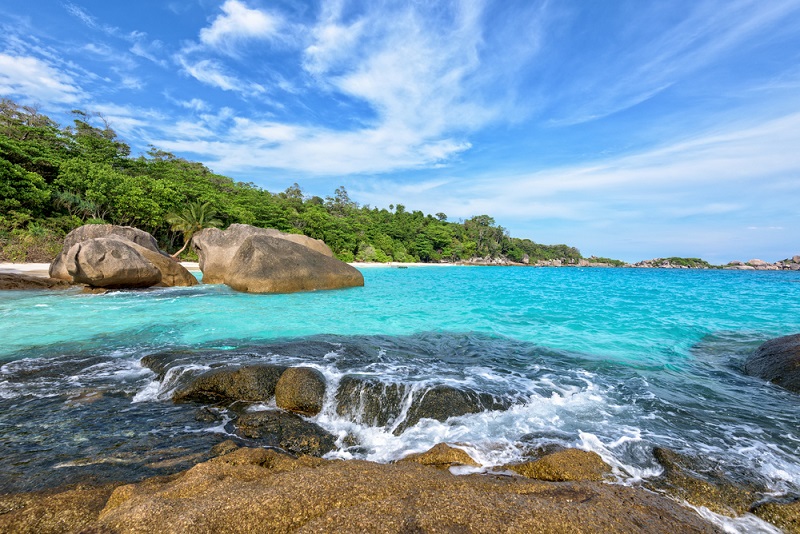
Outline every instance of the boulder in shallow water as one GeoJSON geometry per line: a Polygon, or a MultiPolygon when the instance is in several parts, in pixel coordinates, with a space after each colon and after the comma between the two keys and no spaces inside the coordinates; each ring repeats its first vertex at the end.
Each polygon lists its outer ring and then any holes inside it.
{"type": "Polygon", "coordinates": [[[325,290],[364,286],[363,274],[355,268],[339,260],[319,253],[309,248],[284,239],[261,235],[250,237],[243,242],[232,259],[224,279],[225,284],[238,291],[254,293],[289,293],[302,291],[325,290]]]}
{"type": "Polygon", "coordinates": [[[772,524],[780,528],[787,534],[800,534],[800,499],[796,499],[786,502],[767,502],[759,503],[751,509],[751,513],[772,524]]]}
{"type": "Polygon", "coordinates": [[[0,290],[32,290],[55,289],[67,289],[71,285],[66,281],[61,279],[49,278],[24,274],[12,273],[0,273],[0,290]]]}
{"type": "Polygon", "coordinates": [[[338,415],[347,417],[355,422],[378,427],[382,427],[392,424],[401,413],[403,408],[403,400],[407,393],[409,386],[403,384],[382,382],[374,378],[362,377],[354,375],[346,375],[340,380],[336,394],[337,405],[336,410],[338,415]]]}
{"type": "Polygon", "coordinates": [[[480,467],[480,464],[473,459],[468,453],[461,449],[451,447],[445,443],[439,443],[427,451],[422,453],[417,453],[408,455],[399,460],[399,462],[413,462],[439,468],[448,468],[454,466],[467,466],[480,467]]]}
{"type": "Polygon", "coordinates": [[[277,406],[285,410],[305,415],[316,415],[321,411],[325,395],[326,383],[324,375],[318,370],[308,367],[293,367],[285,370],[275,386],[275,397],[277,406]]]}
{"type": "Polygon", "coordinates": [[[226,427],[234,430],[240,437],[257,440],[260,445],[278,447],[293,454],[304,454],[314,456],[321,456],[335,449],[335,437],[318,425],[308,421],[297,415],[275,410],[246,413],[226,427]]]}
{"type": "Polygon", "coordinates": [[[499,410],[508,408],[509,404],[486,393],[479,393],[466,389],[462,390],[446,385],[438,385],[430,389],[416,392],[410,408],[404,421],[393,432],[398,435],[419,422],[422,418],[429,418],[444,422],[449,418],[474,413],[479,413],[486,410],[499,410]]]}
{"type": "Polygon", "coordinates": [[[800,333],[769,340],[760,346],[745,362],[744,369],[746,373],[769,381],[794,392],[800,393],[800,333]]]}
{"type": "Polygon", "coordinates": [[[76,244],[91,239],[114,236],[122,238],[157,253],[164,255],[159,249],[155,238],[147,232],[128,226],[108,225],[96,225],[90,224],[74,229],[65,236],[64,243],[62,250],[56,257],[50,267],[50,277],[72,282],[72,278],[67,269],[65,262],[67,252],[76,244]]]}
{"type": "Polygon", "coordinates": [[[610,466],[604,462],[597,453],[578,449],[566,449],[548,454],[534,461],[517,464],[509,465],[505,467],[527,478],[557,482],[570,481],[601,481],[611,472],[610,466]]]}
{"type": "Polygon", "coordinates": [[[116,289],[125,288],[144,288],[153,286],[161,282],[161,272],[126,241],[112,237],[91,239],[73,245],[65,255],[64,262],[70,275],[75,283],[81,283],[96,287],[116,289]]]}
{"type": "Polygon", "coordinates": [[[249,238],[253,236],[265,236],[282,239],[293,242],[328,257],[334,257],[331,249],[322,241],[302,235],[285,233],[274,229],[259,228],[243,224],[232,224],[225,230],[213,228],[204,229],[193,235],[192,246],[198,255],[200,269],[203,273],[203,282],[211,284],[225,283],[227,273],[231,271],[231,262],[242,244],[249,238]]]}
{"type": "Polygon", "coordinates": [[[215,403],[237,401],[260,402],[268,402],[275,394],[275,390],[279,379],[286,369],[282,366],[267,364],[260,364],[240,367],[215,369],[204,373],[193,379],[188,385],[174,393],[173,402],[210,402],[215,403]]]}

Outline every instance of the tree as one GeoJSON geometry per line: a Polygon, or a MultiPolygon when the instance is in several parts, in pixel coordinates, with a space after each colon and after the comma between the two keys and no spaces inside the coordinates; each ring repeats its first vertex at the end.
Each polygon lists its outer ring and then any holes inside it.
{"type": "Polygon", "coordinates": [[[205,228],[212,228],[221,226],[222,222],[215,218],[216,214],[216,210],[208,203],[192,202],[185,209],[179,212],[173,212],[168,214],[165,219],[170,224],[173,231],[178,231],[182,233],[184,238],[184,246],[171,257],[177,258],[187,247],[192,240],[195,233],[205,228]]]}

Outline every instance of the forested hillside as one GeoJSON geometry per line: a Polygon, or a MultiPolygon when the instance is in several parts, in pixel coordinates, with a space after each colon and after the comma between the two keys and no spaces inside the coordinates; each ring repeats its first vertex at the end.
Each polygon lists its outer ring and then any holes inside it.
{"type": "Polygon", "coordinates": [[[578,260],[581,256],[577,249],[563,245],[541,245],[527,239],[513,238],[488,215],[478,215],[461,222],[451,222],[443,212],[433,215],[407,210],[404,205],[389,206],[389,210],[357,205],[342,186],[329,197],[306,196],[296,183],[281,193],[270,193],[251,183],[238,182],[214,173],[200,163],[188,161],[153,147],[146,155],[131,156],[129,147],[101,117],[74,111],[74,125],[63,128],[35,109],[7,100],[0,100],[0,261],[48,261],[59,251],[62,237],[70,230],[85,223],[110,223],[135,226],[154,234],[164,249],[173,252],[183,246],[183,235],[168,222],[170,212],[179,212],[191,203],[208,203],[222,224],[243,223],[303,234],[324,240],[343,261],[414,261],[431,262],[468,260],[476,258],[505,258],[512,261],[546,259],[578,260]]]}

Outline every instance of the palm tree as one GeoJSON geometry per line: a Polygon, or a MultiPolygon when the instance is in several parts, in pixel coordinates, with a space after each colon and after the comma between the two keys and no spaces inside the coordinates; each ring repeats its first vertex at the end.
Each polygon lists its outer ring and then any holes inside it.
{"type": "Polygon", "coordinates": [[[221,220],[214,218],[216,215],[216,210],[212,207],[210,202],[203,203],[197,202],[192,202],[184,209],[179,212],[172,212],[168,214],[165,219],[170,224],[173,231],[178,231],[182,232],[184,240],[184,246],[171,257],[176,258],[185,250],[192,240],[195,233],[205,228],[214,228],[223,225],[221,220]]]}

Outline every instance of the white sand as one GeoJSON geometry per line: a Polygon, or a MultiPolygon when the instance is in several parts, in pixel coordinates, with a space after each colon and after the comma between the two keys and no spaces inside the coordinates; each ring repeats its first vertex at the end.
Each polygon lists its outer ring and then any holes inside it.
{"type": "Polygon", "coordinates": [[[25,274],[44,277],[49,277],[49,263],[0,263],[0,272],[4,273],[25,274]]]}

